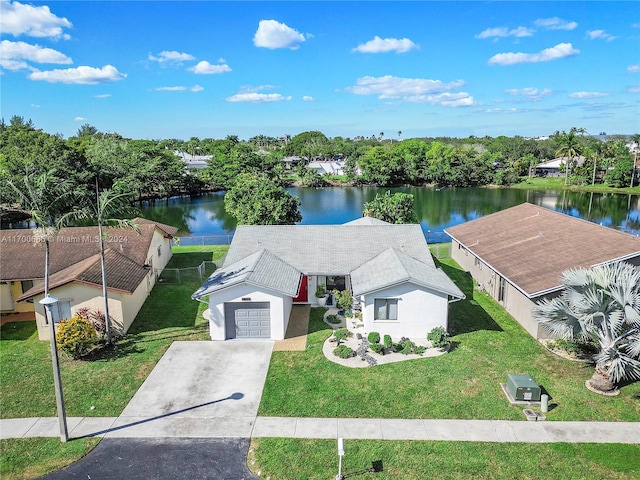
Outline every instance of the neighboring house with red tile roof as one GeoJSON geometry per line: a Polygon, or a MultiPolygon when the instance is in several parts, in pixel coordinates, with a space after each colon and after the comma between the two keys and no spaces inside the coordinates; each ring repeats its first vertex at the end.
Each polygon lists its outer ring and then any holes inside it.
{"type": "Polygon", "coordinates": [[[622,261],[640,265],[640,238],[629,234],[528,203],[524,203],[444,230],[452,237],[452,258],[477,281],[479,288],[484,289],[496,300],[535,338],[545,337],[531,315],[532,307],[542,299],[557,296],[562,289],[561,276],[564,271],[574,268],[587,268],[622,261]]]}
{"type": "MultiPolygon", "coordinates": [[[[125,334],[171,256],[171,240],[177,232],[177,228],[138,217],[139,233],[131,229],[105,228],[105,260],[110,314],[115,332],[125,334]]],[[[81,308],[104,311],[104,299],[102,295],[102,279],[98,230],[94,227],[64,227],[50,242],[50,294],[58,299],[58,313],[60,318],[70,317],[81,308]]],[[[34,234],[33,230],[0,230],[0,279],[2,291],[0,306],[3,314],[19,312],[35,311],[40,340],[48,340],[49,334],[43,308],[38,302],[44,295],[45,246],[34,234]]]]}

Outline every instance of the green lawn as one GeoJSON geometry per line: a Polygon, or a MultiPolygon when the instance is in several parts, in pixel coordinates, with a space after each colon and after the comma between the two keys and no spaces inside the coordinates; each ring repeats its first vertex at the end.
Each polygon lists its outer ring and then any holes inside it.
{"type": "MultiPolygon", "coordinates": [[[[422,480],[431,478],[444,479],[504,479],[605,480],[627,480],[640,478],[640,446],[623,444],[568,444],[564,443],[538,444],[461,442],[392,441],[369,440],[345,440],[345,453],[342,473],[348,478],[352,477],[361,480],[383,480],[387,479],[422,480]],[[375,473],[367,473],[375,462],[382,470],[375,473]]],[[[338,470],[338,460],[335,440],[317,440],[264,438],[252,440],[249,461],[249,466],[254,474],[263,478],[269,478],[281,480],[334,478],[338,470]]]]}
{"type": "MultiPolygon", "coordinates": [[[[175,340],[203,340],[209,338],[206,322],[201,315],[206,306],[189,298],[201,281],[178,284],[156,284],[125,338],[118,341],[113,349],[99,354],[88,360],[73,360],[61,354],[61,373],[67,416],[118,416],[169,346],[175,340]]],[[[6,323],[0,331],[0,418],[56,416],[56,411],[49,343],[38,340],[35,322],[6,323]]],[[[80,439],[63,444],[57,439],[43,438],[3,440],[0,444],[0,478],[32,478],[63,467],[83,456],[98,443],[98,439],[80,439]]],[[[181,268],[199,265],[203,260],[218,261],[226,252],[229,246],[175,247],[168,268],[181,268]]]]}
{"type": "Polygon", "coordinates": [[[601,193],[623,193],[636,194],[640,193],[640,186],[623,188],[613,188],[605,184],[587,185],[565,185],[564,175],[560,177],[539,177],[525,178],[520,182],[511,186],[510,188],[541,189],[563,190],[590,191],[601,193]]]}
{"type": "Polygon", "coordinates": [[[610,398],[590,393],[583,385],[593,372],[590,366],[557,357],[545,349],[485,293],[473,291],[471,278],[450,259],[438,263],[467,295],[467,300],[452,304],[450,312],[450,330],[452,334],[452,350],[446,355],[360,369],[351,369],[328,361],[322,353],[322,342],[331,335],[331,329],[321,320],[324,309],[312,309],[307,350],[302,352],[273,352],[259,413],[266,416],[487,419],[524,420],[521,407],[509,405],[499,385],[509,373],[529,373],[551,396],[549,420],[618,421],[638,421],[640,417],[640,382],[625,386],[618,397],[610,398]]]}

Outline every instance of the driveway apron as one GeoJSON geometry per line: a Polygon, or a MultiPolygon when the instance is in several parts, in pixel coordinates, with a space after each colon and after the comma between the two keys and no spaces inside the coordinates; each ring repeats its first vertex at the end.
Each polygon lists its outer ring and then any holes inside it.
{"type": "Polygon", "coordinates": [[[202,341],[192,342],[177,341],[172,344],[126,407],[105,437],[250,437],[257,413],[274,343],[270,341],[235,340],[223,342],[202,341]]]}

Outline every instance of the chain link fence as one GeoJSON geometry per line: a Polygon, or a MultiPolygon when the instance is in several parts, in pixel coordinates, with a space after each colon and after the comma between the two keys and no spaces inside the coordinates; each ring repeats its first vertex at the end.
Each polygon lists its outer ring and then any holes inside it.
{"type": "Polygon", "coordinates": [[[174,237],[172,241],[172,246],[186,246],[209,245],[226,245],[230,244],[233,238],[233,234],[223,235],[199,236],[192,236],[174,237]]]}
{"type": "Polygon", "coordinates": [[[201,264],[195,267],[175,268],[166,268],[161,271],[156,269],[156,275],[159,275],[159,282],[167,284],[177,284],[191,282],[201,282],[212,273],[217,267],[215,262],[209,261],[203,261],[201,264]]]}

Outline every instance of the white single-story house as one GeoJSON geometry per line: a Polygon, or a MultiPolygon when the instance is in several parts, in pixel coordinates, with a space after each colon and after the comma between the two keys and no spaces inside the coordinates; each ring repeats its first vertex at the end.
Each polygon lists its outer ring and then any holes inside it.
{"type": "Polygon", "coordinates": [[[329,292],[334,289],[350,291],[362,313],[365,332],[375,331],[395,337],[424,338],[434,327],[448,327],[448,306],[451,301],[464,298],[464,294],[444,272],[436,267],[419,225],[395,225],[367,217],[341,225],[275,225],[238,227],[222,268],[213,273],[191,298],[202,301],[207,296],[211,340],[223,340],[237,338],[264,338],[278,340],[285,336],[293,304],[317,304],[315,293],[317,285],[324,285],[329,292]]]}
{"type": "Polygon", "coordinates": [[[484,290],[497,301],[535,338],[545,338],[546,334],[532,318],[532,310],[535,304],[544,298],[552,298],[562,291],[561,276],[564,271],[574,268],[588,268],[623,261],[640,266],[640,238],[623,232],[528,203],[524,203],[447,229],[446,233],[452,238],[452,258],[476,280],[479,289],[484,290]]]}
{"type": "MultiPolygon", "coordinates": [[[[566,157],[559,157],[554,159],[543,162],[536,165],[535,170],[535,174],[538,176],[548,176],[555,177],[563,175],[560,170],[561,170],[561,166],[566,165],[568,158],[566,157]]],[[[582,166],[586,159],[584,156],[578,156],[572,159],[578,166],[582,166]]]]}
{"type": "Polygon", "coordinates": [[[332,160],[328,161],[311,161],[307,166],[307,168],[314,170],[321,175],[344,175],[344,167],[347,161],[339,160],[332,160]]]}
{"type": "MultiPolygon", "coordinates": [[[[177,228],[137,217],[140,233],[130,229],[105,228],[105,261],[110,314],[114,331],[119,334],[126,333],[156,282],[158,276],[166,266],[172,255],[171,240],[177,232],[177,228]]],[[[56,319],[69,318],[82,308],[104,312],[104,298],[102,294],[102,279],[99,240],[97,227],[70,227],[61,229],[57,235],[50,240],[50,295],[58,299],[56,319]]],[[[50,330],[43,306],[38,303],[44,296],[45,245],[35,236],[33,230],[0,230],[0,265],[1,309],[3,315],[18,313],[34,312],[40,340],[49,340],[50,330]]]]}

